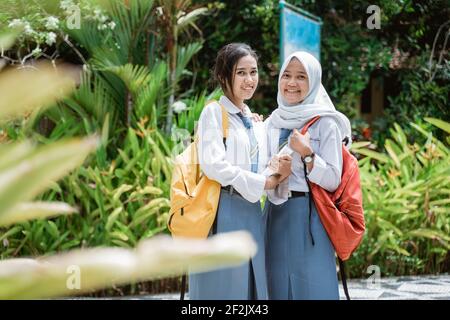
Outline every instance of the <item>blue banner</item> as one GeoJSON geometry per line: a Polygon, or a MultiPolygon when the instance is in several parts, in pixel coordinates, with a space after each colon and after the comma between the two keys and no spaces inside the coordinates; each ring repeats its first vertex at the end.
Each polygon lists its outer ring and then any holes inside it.
{"type": "Polygon", "coordinates": [[[309,52],[313,55],[320,61],[320,36],[322,21],[321,19],[299,8],[293,6],[280,0],[280,7],[281,11],[280,18],[280,57],[282,61],[293,52],[301,50],[309,52]]]}

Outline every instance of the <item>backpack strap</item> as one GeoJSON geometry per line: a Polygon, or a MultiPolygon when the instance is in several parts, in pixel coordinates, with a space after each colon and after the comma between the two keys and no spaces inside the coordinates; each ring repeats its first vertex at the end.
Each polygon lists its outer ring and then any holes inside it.
{"type": "MultiPolygon", "coordinates": [[[[222,122],[223,140],[223,144],[226,151],[226,140],[228,136],[229,121],[228,112],[225,107],[221,104],[219,102],[220,108],[221,106],[222,118],[222,122]]],[[[212,229],[212,234],[216,234],[217,232],[217,214],[213,222],[212,229]]]]}
{"type": "Polygon", "coordinates": [[[345,266],[345,262],[338,257],[339,267],[341,278],[345,295],[347,299],[347,300],[351,300],[349,294],[347,284],[346,274],[344,266],[345,266]]]}
{"type": "Polygon", "coordinates": [[[313,125],[318,119],[319,121],[320,116],[317,116],[312,119],[302,128],[301,133],[302,134],[304,135],[307,131],[311,125],[313,125]]]}
{"type": "MultiPolygon", "coordinates": [[[[303,166],[305,179],[308,189],[309,197],[308,195],[309,215],[309,231],[312,245],[314,246],[315,244],[314,238],[312,232],[312,222],[311,224],[312,218],[312,196],[311,189],[309,183],[310,183],[307,174],[306,164],[307,163],[303,162],[303,166]]],[[[301,133],[302,134],[304,135],[306,133],[310,126],[314,124],[320,117],[321,116],[317,116],[312,119],[302,128],[301,133]]]]}
{"type": "Polygon", "coordinates": [[[229,121],[228,116],[228,112],[223,105],[219,103],[220,107],[221,107],[222,117],[222,127],[224,144],[225,146],[225,141],[228,136],[229,121]]]}
{"type": "Polygon", "coordinates": [[[219,104],[221,108],[222,120],[222,128],[224,147],[225,145],[225,141],[228,136],[229,120],[228,116],[228,112],[225,107],[216,100],[209,100],[206,104],[206,106],[210,104],[211,103],[217,103],[219,104]]]}
{"type": "MultiPolygon", "coordinates": [[[[301,133],[302,134],[304,135],[306,133],[310,126],[314,124],[320,117],[321,116],[317,116],[312,119],[302,128],[301,133]]],[[[345,145],[346,146],[347,146],[350,140],[346,135],[342,141],[345,145]]]]}

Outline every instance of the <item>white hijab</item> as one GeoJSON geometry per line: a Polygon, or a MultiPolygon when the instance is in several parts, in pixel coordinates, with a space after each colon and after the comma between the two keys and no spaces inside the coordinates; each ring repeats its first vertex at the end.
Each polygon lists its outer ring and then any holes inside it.
{"type": "Polygon", "coordinates": [[[336,110],[327,92],[321,82],[322,69],[319,61],[312,55],[303,51],[297,51],[288,56],[284,62],[280,71],[278,83],[278,92],[277,96],[278,108],[273,111],[269,119],[275,128],[295,129],[294,128],[300,129],[311,119],[318,115],[322,117],[326,116],[335,119],[343,137],[348,137],[350,140],[348,146],[351,144],[351,129],[350,122],[346,116],[340,112],[336,110]],[[281,94],[280,85],[280,81],[283,74],[289,63],[294,57],[298,59],[304,67],[308,75],[309,85],[309,91],[306,97],[301,103],[294,105],[288,105],[284,100],[281,94]]]}

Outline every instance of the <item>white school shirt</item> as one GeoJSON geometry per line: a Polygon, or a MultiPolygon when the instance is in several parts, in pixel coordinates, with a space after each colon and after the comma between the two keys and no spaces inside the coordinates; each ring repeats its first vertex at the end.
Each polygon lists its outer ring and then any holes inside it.
{"type": "MultiPolygon", "coordinates": [[[[342,157],[342,136],[338,127],[334,120],[329,117],[322,117],[308,129],[310,136],[311,146],[315,154],[313,169],[307,175],[309,180],[317,184],[326,190],[332,192],[336,190],[341,182],[342,166],[343,162],[342,157]]],[[[308,187],[304,175],[304,169],[300,154],[294,151],[292,158],[292,172],[288,179],[289,185],[289,190],[293,191],[308,192],[308,187]]],[[[268,154],[266,159],[270,159],[278,153],[278,148],[280,132],[280,128],[275,128],[271,122],[266,120],[265,125],[267,133],[267,146],[268,154]]]]}
{"type": "MultiPolygon", "coordinates": [[[[247,200],[253,203],[258,201],[264,193],[264,188],[266,180],[265,176],[261,174],[251,172],[250,141],[245,127],[242,121],[237,114],[241,111],[225,96],[221,96],[219,103],[213,102],[204,108],[200,116],[198,126],[198,152],[200,168],[207,177],[218,182],[223,186],[231,185],[238,192],[247,200]],[[229,119],[228,134],[226,142],[226,150],[223,143],[222,122],[221,103],[228,112],[229,119]]],[[[253,122],[253,127],[259,148],[258,173],[263,170],[267,161],[266,157],[267,155],[264,126],[263,122],[253,122]]],[[[245,106],[244,111],[245,114],[250,114],[249,106],[245,106]]]]}

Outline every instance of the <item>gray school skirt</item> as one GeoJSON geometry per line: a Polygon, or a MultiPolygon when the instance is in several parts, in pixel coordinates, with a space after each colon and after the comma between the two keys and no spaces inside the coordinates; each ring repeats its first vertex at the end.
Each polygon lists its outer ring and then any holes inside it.
{"type": "Polygon", "coordinates": [[[296,300],[321,299],[339,299],[339,294],[336,268],[335,251],[317,213],[314,203],[312,203],[311,230],[314,240],[314,245],[312,244],[309,226],[309,209],[308,202],[309,192],[306,196],[291,198],[286,202],[280,205],[275,205],[267,201],[264,211],[267,218],[266,250],[269,299],[296,300]]]}
{"type": "Polygon", "coordinates": [[[249,261],[241,265],[236,267],[220,269],[215,271],[200,273],[193,273],[189,274],[189,300],[239,300],[258,299],[265,300],[268,298],[267,289],[267,282],[265,266],[264,232],[265,224],[265,220],[260,206],[260,202],[252,203],[235,193],[231,194],[227,191],[221,190],[220,198],[218,208],[216,226],[217,233],[221,233],[242,230],[249,231],[257,244],[258,248],[256,255],[249,261]]]}

